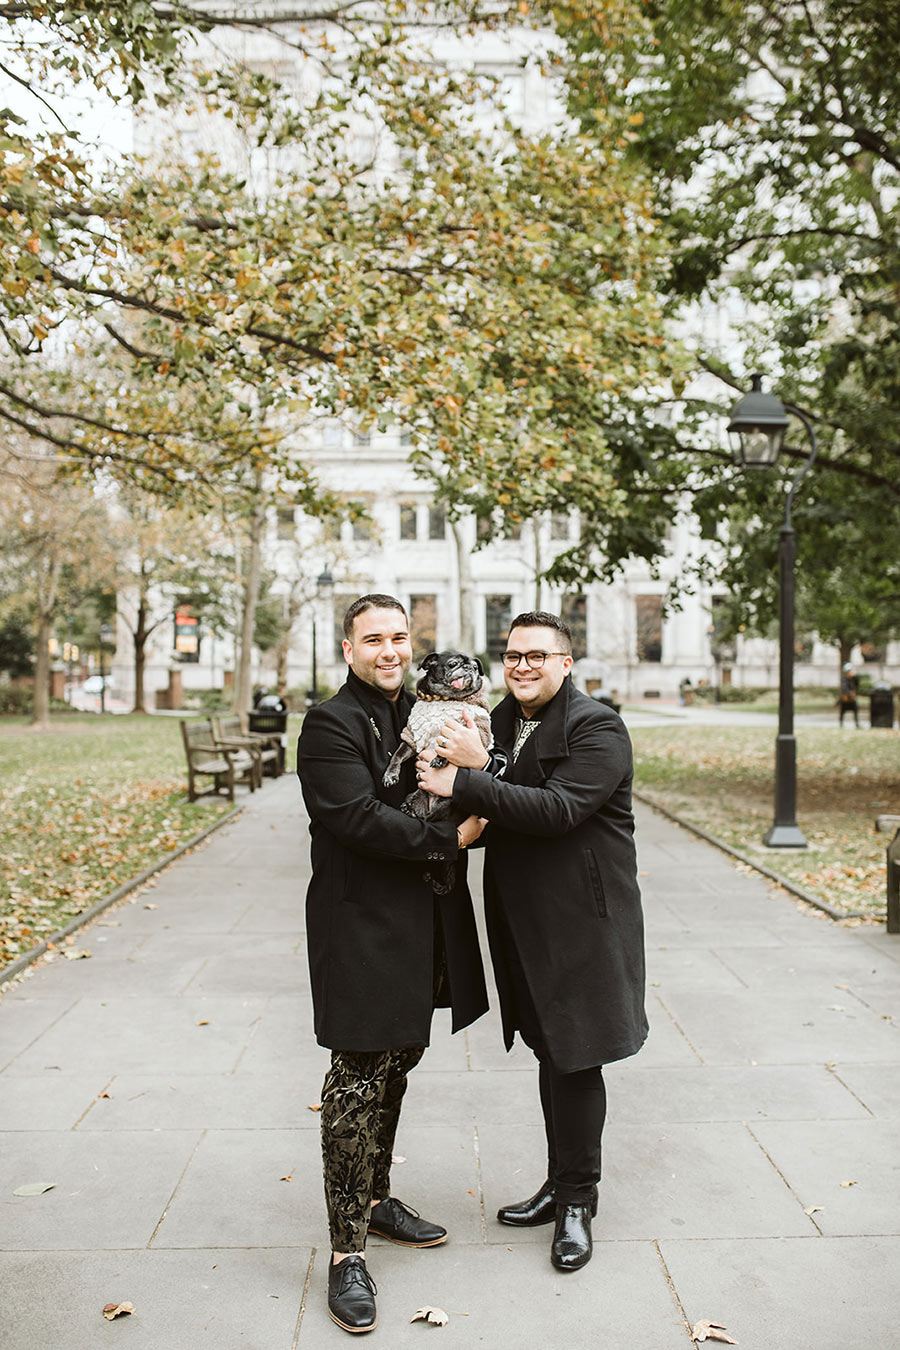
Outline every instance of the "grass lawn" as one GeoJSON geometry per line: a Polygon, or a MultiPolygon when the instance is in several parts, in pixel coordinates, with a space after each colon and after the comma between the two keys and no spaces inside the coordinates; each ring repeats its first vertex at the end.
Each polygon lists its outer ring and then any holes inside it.
{"type": "MultiPolygon", "coordinates": [[[[881,812],[900,812],[900,731],[840,730],[836,727],[801,727],[798,731],[798,821],[812,847],[807,851],[759,852],[760,859],[772,869],[810,889],[838,909],[883,915],[885,907],[885,850],[889,836],[874,833],[874,817],[881,812]]],[[[733,846],[754,856],[772,819],[775,732],[773,728],[698,726],[633,728],[636,790],[733,846]]]]}
{"type": "Polygon", "coordinates": [[[192,804],[187,801],[184,755],[177,718],[64,714],[54,719],[49,732],[36,734],[20,719],[0,718],[0,965],[7,963],[232,808],[225,798],[208,798],[192,804]]]}

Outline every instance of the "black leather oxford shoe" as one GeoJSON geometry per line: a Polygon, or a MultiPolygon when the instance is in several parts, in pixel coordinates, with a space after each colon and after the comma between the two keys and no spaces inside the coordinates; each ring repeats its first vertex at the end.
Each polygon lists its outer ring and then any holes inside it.
{"type": "Polygon", "coordinates": [[[590,1204],[561,1204],[556,1206],[556,1224],[551,1247],[551,1262],[558,1270],[573,1271],[583,1267],[592,1257],[591,1208],[590,1204]]]}
{"type": "Polygon", "coordinates": [[[448,1233],[443,1227],[420,1218],[417,1213],[392,1196],[372,1207],[369,1225],[369,1233],[401,1245],[419,1248],[431,1247],[445,1243],[448,1233]]]}
{"type": "Polygon", "coordinates": [[[355,1254],[347,1257],[339,1263],[332,1263],[329,1269],[328,1284],[328,1310],[333,1321],[343,1329],[352,1333],[363,1333],[373,1330],[377,1324],[375,1297],[377,1290],[374,1282],[368,1272],[363,1257],[355,1254]]]}
{"type": "MultiPolygon", "coordinates": [[[[525,1201],[503,1207],[497,1212],[498,1222],[512,1226],[538,1226],[555,1221],[557,1208],[552,1183],[546,1181],[535,1195],[525,1201]]],[[[591,1204],[591,1214],[596,1217],[597,1207],[597,1192],[595,1187],[591,1204]]]]}

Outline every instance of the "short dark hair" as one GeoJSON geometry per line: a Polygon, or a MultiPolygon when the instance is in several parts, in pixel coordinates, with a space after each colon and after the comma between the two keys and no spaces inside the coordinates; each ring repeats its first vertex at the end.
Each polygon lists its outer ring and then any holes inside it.
{"type": "Polygon", "coordinates": [[[567,655],[572,653],[572,638],[570,628],[560,616],[544,611],[531,611],[519,614],[511,622],[509,628],[509,635],[515,628],[528,627],[543,627],[552,629],[560,634],[567,655]]]}
{"type": "Polygon", "coordinates": [[[409,623],[408,615],[402,603],[394,597],[386,594],[370,593],[356,599],[347,609],[344,614],[342,624],[344,636],[349,640],[352,634],[353,624],[358,615],[372,608],[394,609],[401,612],[409,623]]]}

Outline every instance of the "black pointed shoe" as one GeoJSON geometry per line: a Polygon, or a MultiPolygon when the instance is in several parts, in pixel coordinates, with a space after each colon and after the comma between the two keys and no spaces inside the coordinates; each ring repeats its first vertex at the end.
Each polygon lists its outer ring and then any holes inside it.
{"type": "MultiPolygon", "coordinates": [[[[557,1207],[553,1187],[551,1181],[546,1181],[535,1195],[525,1201],[503,1207],[497,1213],[498,1222],[511,1226],[538,1226],[555,1221],[557,1207]]],[[[591,1204],[591,1214],[596,1217],[597,1207],[597,1192],[595,1187],[591,1204]]]]}
{"type": "Polygon", "coordinates": [[[420,1218],[416,1212],[395,1198],[389,1197],[372,1208],[368,1230],[370,1235],[374,1235],[404,1246],[422,1248],[440,1245],[447,1240],[447,1232],[443,1227],[420,1218]]]}
{"type": "Polygon", "coordinates": [[[592,1257],[591,1208],[590,1204],[558,1204],[556,1208],[556,1225],[551,1247],[551,1262],[559,1270],[572,1271],[582,1268],[592,1257]]]}
{"type": "Polygon", "coordinates": [[[362,1255],[353,1254],[336,1264],[332,1260],[328,1277],[328,1311],[333,1321],[343,1329],[352,1333],[363,1333],[373,1330],[377,1324],[375,1297],[377,1290],[374,1282],[368,1272],[362,1255]]]}

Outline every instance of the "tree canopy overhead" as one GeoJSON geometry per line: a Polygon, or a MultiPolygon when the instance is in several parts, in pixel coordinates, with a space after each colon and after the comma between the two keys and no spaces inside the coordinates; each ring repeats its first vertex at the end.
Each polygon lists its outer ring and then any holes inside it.
{"type": "MultiPolygon", "coordinates": [[[[400,419],[411,429],[421,465],[499,501],[513,518],[578,502],[609,523],[626,516],[617,442],[605,433],[622,401],[665,386],[671,370],[657,288],[664,261],[645,174],[628,161],[626,139],[528,128],[503,115],[496,81],[460,58],[443,64],[434,56],[434,29],[462,43],[480,34],[523,41],[546,72],[562,74],[569,52],[558,42],[532,39],[554,26],[550,7],[458,5],[445,9],[391,2],[377,6],[280,6],[277,21],[209,5],[132,3],[54,8],[38,3],[0,6],[15,38],[8,67],[37,103],[28,125],[7,111],[0,157],[0,419],[52,445],[76,466],[103,467],[169,493],[206,488],[246,459],[289,476],[308,510],[319,507],[315,483],[297,456],[297,431],[324,410],[363,425],[400,419]],[[184,126],[221,126],[223,146],[243,145],[250,168],[265,159],[264,183],[239,169],[228,152],[178,157],[177,140],[161,155],[96,165],[50,111],[62,83],[73,78],[95,83],[113,99],[133,102],[142,116],[184,126]],[[259,61],[245,33],[269,43],[259,61]]],[[[578,17],[602,37],[612,21],[631,22],[629,6],[586,0],[578,17]]]]}
{"type": "MultiPolygon", "coordinates": [[[[586,130],[624,122],[635,130],[629,152],[652,176],[658,208],[674,252],[666,287],[666,312],[691,331],[698,367],[710,373],[701,399],[686,404],[668,436],[658,437],[659,454],[680,464],[716,405],[724,411],[755,370],[766,372],[771,386],[818,418],[820,452],[815,472],[804,486],[796,508],[803,621],[825,637],[839,639],[865,622],[881,633],[900,627],[900,580],[897,551],[884,543],[900,531],[900,351],[898,291],[900,284],[900,140],[900,10],[871,0],[651,0],[612,44],[602,41],[576,16],[566,29],[572,50],[571,105],[586,130]],[[845,596],[842,618],[832,601],[838,589],[845,596]]],[[[762,622],[773,610],[775,537],[786,477],[808,451],[794,427],[781,476],[741,476],[714,454],[696,457],[685,484],[706,535],[727,543],[722,579],[740,600],[745,617],[762,622]]]]}

